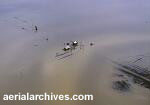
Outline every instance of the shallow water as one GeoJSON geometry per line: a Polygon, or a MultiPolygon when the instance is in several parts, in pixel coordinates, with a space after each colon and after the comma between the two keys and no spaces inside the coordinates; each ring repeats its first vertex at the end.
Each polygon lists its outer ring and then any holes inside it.
{"type": "MultiPolygon", "coordinates": [[[[111,88],[112,82],[115,78],[113,75],[118,71],[114,69],[110,60],[122,61],[130,56],[148,53],[150,52],[149,43],[150,45],[150,29],[149,31],[150,23],[150,16],[149,12],[150,8],[150,1],[146,0],[137,0],[133,1],[129,0],[81,0],[62,0],[64,1],[56,0],[15,0],[11,1],[7,0],[1,0],[0,3],[0,57],[0,89],[1,93],[10,93],[25,92],[38,93],[47,92],[76,94],[85,93],[94,94],[94,101],[86,101],[82,102],[72,101],[66,102],[62,101],[44,102],[26,102],[29,104],[49,105],[50,104],[56,105],[60,104],[75,105],[81,104],[98,105],[96,104],[105,105],[150,105],[150,91],[143,87],[134,84],[129,92],[123,93],[119,93],[111,88]],[[78,51],[72,56],[62,60],[56,60],[55,55],[56,53],[62,51],[63,43],[72,40],[78,40],[83,42],[85,46],[83,50],[78,51]],[[34,25],[38,25],[38,32],[33,31],[34,25]],[[89,46],[89,42],[95,42],[94,46],[89,46]]],[[[12,102],[11,105],[22,104],[27,104],[24,102],[12,102]]],[[[8,102],[2,102],[2,99],[0,103],[8,105],[11,104],[8,102]]]]}

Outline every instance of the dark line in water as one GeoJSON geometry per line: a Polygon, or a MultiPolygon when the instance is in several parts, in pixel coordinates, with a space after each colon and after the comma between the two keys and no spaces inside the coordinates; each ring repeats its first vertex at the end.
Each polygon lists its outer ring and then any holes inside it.
{"type": "Polygon", "coordinates": [[[56,52],[56,57],[58,57],[66,54],[70,52],[64,52],[66,53],[57,54],[56,52]]]}
{"type": "Polygon", "coordinates": [[[70,54],[68,55],[67,55],[63,57],[58,59],[59,60],[64,59],[74,54],[70,54]]]}

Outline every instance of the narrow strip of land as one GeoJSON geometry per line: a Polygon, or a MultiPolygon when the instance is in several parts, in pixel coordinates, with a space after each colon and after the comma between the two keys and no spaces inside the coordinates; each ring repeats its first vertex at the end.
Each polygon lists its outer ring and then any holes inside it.
{"type": "MultiPolygon", "coordinates": [[[[134,72],[129,69],[125,68],[126,65],[120,64],[116,62],[112,62],[116,64],[117,64],[118,68],[122,71],[132,75],[145,81],[150,83],[150,79],[146,78],[145,77],[134,72]]],[[[129,67],[128,66],[128,68],[129,68],[129,67]]],[[[132,69],[133,69],[133,68],[132,67],[132,69]]]]}

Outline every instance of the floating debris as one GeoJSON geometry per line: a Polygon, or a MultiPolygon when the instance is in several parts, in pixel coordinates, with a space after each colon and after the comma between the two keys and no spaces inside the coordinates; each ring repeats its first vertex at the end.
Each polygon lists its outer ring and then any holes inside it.
{"type": "Polygon", "coordinates": [[[35,27],[35,32],[39,31],[38,30],[37,26],[35,24],[34,29],[35,27]]]}
{"type": "Polygon", "coordinates": [[[38,29],[37,25],[34,25],[33,23],[23,19],[19,17],[13,17],[13,18],[22,24],[23,24],[23,28],[20,29],[26,30],[24,29],[29,29],[30,31],[30,29],[35,32],[39,31],[38,30],[38,29]],[[25,27],[27,28],[24,28],[25,27]]]}
{"type": "Polygon", "coordinates": [[[91,46],[93,46],[95,44],[91,42],[90,45],[91,46]]]}
{"type": "Polygon", "coordinates": [[[25,28],[23,27],[20,29],[25,30],[25,28]]]}
{"type": "Polygon", "coordinates": [[[119,91],[126,92],[130,90],[130,86],[132,86],[128,83],[129,82],[124,80],[121,80],[113,82],[112,88],[119,91]]]}

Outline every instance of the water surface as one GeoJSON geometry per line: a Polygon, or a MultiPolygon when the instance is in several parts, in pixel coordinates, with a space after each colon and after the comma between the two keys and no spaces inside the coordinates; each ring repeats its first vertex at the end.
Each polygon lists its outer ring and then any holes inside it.
{"type": "MultiPolygon", "coordinates": [[[[47,0],[1,0],[0,3],[0,66],[0,89],[1,93],[5,93],[28,92],[35,93],[50,92],[75,94],[86,93],[94,94],[94,101],[86,101],[82,102],[72,101],[66,102],[62,101],[54,102],[27,102],[31,104],[47,105],[51,104],[56,105],[60,104],[75,105],[82,104],[97,105],[97,104],[104,105],[150,105],[150,91],[145,88],[134,84],[130,92],[124,93],[120,93],[113,90],[111,86],[114,78],[113,74],[117,72],[109,61],[110,60],[116,60],[121,59],[122,61],[127,57],[150,52],[149,43],[150,45],[150,29],[149,31],[150,23],[150,16],[149,12],[150,8],[150,1],[148,0],[105,0],[47,0]],[[61,51],[64,42],[70,41],[71,40],[77,40],[82,41],[85,45],[84,50],[78,51],[72,56],[62,60],[55,60],[55,53],[61,51]],[[38,25],[38,32],[34,32],[34,26],[38,25]],[[88,46],[90,42],[94,42],[96,44],[92,47],[88,46]]],[[[14,102],[10,104],[15,105],[26,104],[25,102],[14,102]]],[[[1,99],[0,103],[9,105],[9,102],[3,103],[1,99]]]]}

